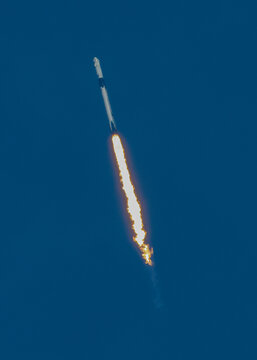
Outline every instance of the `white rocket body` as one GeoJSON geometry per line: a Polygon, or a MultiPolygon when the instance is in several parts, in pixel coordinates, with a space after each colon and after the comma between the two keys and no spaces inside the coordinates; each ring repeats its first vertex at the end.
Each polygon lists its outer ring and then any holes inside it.
{"type": "Polygon", "coordinates": [[[96,57],[92,60],[94,60],[94,65],[96,69],[96,72],[99,80],[99,84],[102,94],[107,115],[109,121],[109,125],[112,132],[113,132],[117,131],[115,122],[113,117],[110,103],[104,80],[102,71],[99,60],[96,57]]]}

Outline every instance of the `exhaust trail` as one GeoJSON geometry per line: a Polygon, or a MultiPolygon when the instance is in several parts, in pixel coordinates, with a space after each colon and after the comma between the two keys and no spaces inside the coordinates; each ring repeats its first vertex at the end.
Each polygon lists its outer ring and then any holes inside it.
{"type": "Polygon", "coordinates": [[[152,257],[153,253],[153,249],[147,244],[145,240],[146,236],[146,232],[144,228],[141,211],[141,207],[139,202],[135,193],[135,189],[131,180],[131,177],[129,172],[125,155],[125,151],[120,138],[117,133],[112,136],[112,140],[113,148],[119,171],[120,181],[126,198],[127,204],[127,210],[129,214],[131,221],[134,234],[133,239],[137,245],[141,253],[142,257],[147,265],[152,266],[153,264],[152,257]]]}
{"type": "Polygon", "coordinates": [[[133,239],[140,251],[141,255],[144,260],[145,264],[147,264],[149,269],[153,287],[153,301],[155,306],[157,310],[161,309],[163,305],[161,298],[160,290],[158,284],[158,280],[156,270],[154,266],[153,255],[153,250],[150,246],[146,241],[146,236],[147,234],[144,227],[142,216],[141,207],[136,195],[134,186],[132,182],[126,160],[125,151],[120,138],[116,132],[112,137],[113,148],[117,164],[118,165],[120,181],[126,198],[127,204],[127,210],[129,214],[134,234],[133,239]]]}

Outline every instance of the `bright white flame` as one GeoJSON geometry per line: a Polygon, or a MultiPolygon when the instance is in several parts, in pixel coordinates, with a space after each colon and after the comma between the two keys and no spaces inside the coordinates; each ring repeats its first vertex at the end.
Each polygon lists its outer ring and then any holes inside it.
{"type": "Polygon", "coordinates": [[[116,134],[112,136],[112,141],[115,155],[119,170],[120,179],[127,201],[127,209],[130,215],[131,220],[133,229],[135,234],[133,237],[133,239],[137,244],[145,261],[146,264],[150,265],[154,264],[152,262],[151,255],[153,254],[153,250],[149,246],[149,244],[145,243],[146,232],[144,229],[141,212],[141,208],[138,200],[136,196],[134,187],[131,181],[130,174],[127,166],[124,149],[122,145],[120,137],[116,134]]]}

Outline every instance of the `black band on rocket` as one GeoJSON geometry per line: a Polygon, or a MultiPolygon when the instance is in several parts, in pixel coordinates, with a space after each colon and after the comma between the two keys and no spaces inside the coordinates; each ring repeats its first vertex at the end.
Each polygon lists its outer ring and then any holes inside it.
{"type": "Polygon", "coordinates": [[[105,83],[104,78],[99,78],[99,86],[101,87],[105,87],[105,83]]]}

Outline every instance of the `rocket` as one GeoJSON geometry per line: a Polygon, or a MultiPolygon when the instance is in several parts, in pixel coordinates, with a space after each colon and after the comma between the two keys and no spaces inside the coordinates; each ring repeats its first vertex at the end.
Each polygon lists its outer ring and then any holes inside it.
{"type": "Polygon", "coordinates": [[[104,102],[105,107],[107,115],[109,122],[110,129],[112,132],[116,132],[117,130],[115,122],[113,117],[110,103],[107,91],[104,80],[102,71],[99,60],[98,58],[94,57],[93,62],[94,60],[94,67],[95,65],[97,75],[99,80],[99,84],[104,102]]]}

